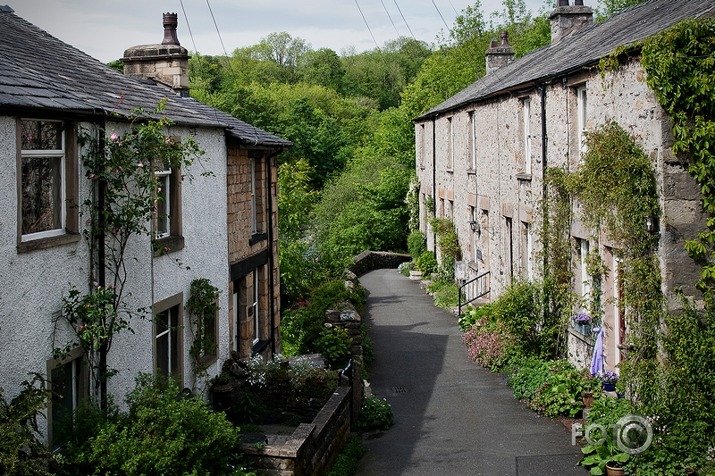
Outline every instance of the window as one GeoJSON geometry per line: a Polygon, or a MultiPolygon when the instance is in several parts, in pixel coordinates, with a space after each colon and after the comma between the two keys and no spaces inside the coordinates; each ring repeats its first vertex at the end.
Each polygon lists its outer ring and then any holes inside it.
{"type": "Polygon", "coordinates": [[[419,154],[419,165],[421,169],[424,169],[424,160],[426,151],[425,150],[426,145],[425,142],[425,125],[420,123],[419,134],[419,141],[420,145],[419,154]]]}
{"type": "Polygon", "coordinates": [[[260,330],[260,314],[259,310],[260,294],[260,267],[253,271],[253,288],[251,309],[253,329],[253,337],[252,341],[255,346],[260,340],[261,335],[260,330]]]}
{"type": "Polygon", "coordinates": [[[157,183],[157,196],[155,202],[155,215],[153,225],[153,231],[159,245],[158,249],[168,252],[182,249],[184,245],[182,234],[181,205],[181,189],[182,177],[180,169],[158,165],[154,173],[157,183]]]}
{"type": "Polygon", "coordinates": [[[530,223],[526,222],[522,222],[523,238],[522,246],[523,258],[523,264],[526,278],[529,282],[533,281],[533,240],[530,223]]]}
{"type": "Polygon", "coordinates": [[[65,147],[65,137],[63,123],[58,121],[20,120],[21,157],[20,162],[20,224],[22,241],[57,236],[65,233],[66,215],[65,147]]]}
{"type": "Polygon", "coordinates": [[[171,187],[172,173],[170,169],[166,168],[167,169],[155,171],[155,175],[158,183],[158,190],[156,202],[156,223],[155,230],[156,238],[163,238],[171,235],[171,230],[171,187]]]}
{"type": "Polygon", "coordinates": [[[591,278],[588,273],[587,265],[589,250],[589,242],[585,239],[577,239],[577,250],[579,262],[578,264],[580,270],[578,283],[580,288],[578,293],[582,300],[582,309],[588,311],[588,304],[591,288],[591,278]]]}
{"type": "Polygon", "coordinates": [[[508,262],[507,267],[508,272],[509,282],[513,282],[514,276],[514,247],[513,232],[512,217],[505,217],[505,232],[507,236],[506,245],[507,245],[506,254],[508,262]]]}
{"type": "Polygon", "coordinates": [[[522,100],[523,118],[523,136],[524,158],[524,168],[523,170],[525,174],[531,175],[532,171],[532,152],[531,148],[532,138],[530,128],[530,115],[531,117],[530,101],[529,97],[522,100]]]}
{"type": "Polygon", "coordinates": [[[66,359],[60,360],[53,360],[48,363],[49,386],[52,392],[48,414],[48,429],[51,448],[56,449],[62,446],[72,434],[73,428],[72,424],[74,412],[81,400],[89,395],[89,375],[87,366],[81,350],[78,348],[70,352],[66,359]]]}
{"type": "Polygon", "coordinates": [[[263,180],[265,180],[263,164],[260,156],[254,156],[249,159],[250,163],[250,198],[252,234],[256,235],[264,233],[265,229],[264,224],[265,219],[264,208],[265,201],[263,180]]]}
{"type": "Polygon", "coordinates": [[[449,117],[447,120],[447,125],[448,129],[447,134],[448,139],[447,148],[447,170],[453,170],[454,162],[454,153],[455,155],[454,146],[454,139],[453,118],[449,117]]]}
{"type": "Polygon", "coordinates": [[[476,148],[476,111],[469,111],[469,130],[468,134],[469,138],[469,155],[470,159],[469,168],[471,171],[476,172],[477,165],[476,148]]]}
{"type": "Polygon", "coordinates": [[[577,101],[577,118],[579,145],[579,156],[583,155],[586,151],[585,135],[587,127],[587,90],[585,86],[576,89],[577,101]]]}
{"type": "Polygon", "coordinates": [[[183,298],[180,294],[154,305],[154,374],[174,378],[181,386],[183,373],[182,359],[183,355],[181,332],[183,298]]]}

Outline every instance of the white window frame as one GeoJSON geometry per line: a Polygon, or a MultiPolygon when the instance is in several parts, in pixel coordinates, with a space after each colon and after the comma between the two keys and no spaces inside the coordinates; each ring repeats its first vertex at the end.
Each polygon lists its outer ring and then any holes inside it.
{"type": "Polygon", "coordinates": [[[522,100],[523,118],[523,127],[524,135],[523,133],[524,151],[524,173],[530,175],[532,174],[532,137],[530,127],[531,112],[530,103],[530,98],[525,98],[522,100]]]}
{"type": "Polygon", "coordinates": [[[469,111],[469,118],[470,130],[469,132],[471,140],[470,154],[471,162],[470,166],[472,171],[476,173],[477,167],[477,148],[476,141],[477,137],[476,132],[476,111],[469,111]]]}
{"type": "Polygon", "coordinates": [[[253,318],[253,323],[254,333],[252,342],[255,346],[260,340],[260,324],[259,313],[260,291],[259,285],[260,283],[259,268],[256,268],[253,273],[253,294],[252,292],[253,300],[252,304],[253,318]]]}
{"type": "Polygon", "coordinates": [[[256,174],[255,159],[250,157],[250,173],[251,187],[250,191],[251,211],[252,229],[252,233],[254,234],[258,233],[257,213],[256,186],[256,174]]]}
{"type": "Polygon", "coordinates": [[[584,301],[584,311],[589,311],[588,306],[588,302],[590,301],[591,287],[591,278],[588,273],[587,266],[587,258],[590,250],[589,241],[586,239],[579,239],[580,253],[580,260],[581,296],[584,301]]]}
{"type": "Polygon", "coordinates": [[[532,282],[534,278],[533,255],[533,245],[532,228],[530,222],[523,222],[526,241],[526,257],[525,255],[526,261],[527,281],[532,282]]]}
{"type": "Polygon", "coordinates": [[[582,157],[587,152],[586,139],[588,112],[588,95],[586,86],[581,86],[576,89],[577,103],[577,116],[579,148],[579,157],[582,157]]]}
{"type": "Polygon", "coordinates": [[[448,140],[447,163],[447,170],[452,171],[454,170],[454,165],[455,149],[454,151],[455,141],[454,132],[453,117],[447,117],[448,135],[448,140]]]}
{"type": "MultiPolygon", "coordinates": [[[[59,180],[60,184],[59,197],[59,227],[49,230],[25,234],[21,234],[21,242],[25,242],[45,238],[59,236],[65,234],[66,222],[66,165],[66,132],[63,127],[60,133],[61,137],[61,149],[31,150],[22,149],[20,144],[21,154],[18,173],[20,177],[19,182],[21,187],[23,183],[22,174],[22,163],[25,159],[38,160],[46,159],[55,160],[59,159],[59,180]]],[[[17,126],[22,127],[22,122],[35,122],[63,124],[62,121],[37,119],[32,118],[23,118],[17,126]]],[[[20,193],[19,214],[20,220],[23,220],[22,211],[22,193],[20,193]]]]}
{"type": "Polygon", "coordinates": [[[163,203],[159,206],[159,197],[157,196],[155,207],[155,238],[164,238],[170,236],[172,228],[171,217],[172,204],[171,199],[171,192],[172,171],[169,167],[162,170],[156,170],[154,174],[159,183],[159,193],[163,193],[163,203]],[[159,225],[163,219],[165,229],[160,229],[159,225]],[[159,212],[160,208],[167,212],[162,216],[159,212]]]}
{"type": "Polygon", "coordinates": [[[153,333],[154,337],[154,374],[159,375],[161,370],[168,376],[174,378],[181,386],[183,383],[183,336],[181,331],[182,327],[182,314],[181,309],[183,302],[182,294],[179,294],[163,301],[155,306],[154,313],[153,333]],[[166,363],[168,368],[164,369],[162,366],[165,362],[159,362],[159,339],[166,337],[167,339],[167,361],[166,363]],[[167,313],[166,329],[160,332],[157,325],[158,316],[163,313],[167,313]],[[176,361],[172,361],[172,352],[174,349],[176,353],[176,361]],[[176,348],[173,347],[174,340],[176,348]]]}

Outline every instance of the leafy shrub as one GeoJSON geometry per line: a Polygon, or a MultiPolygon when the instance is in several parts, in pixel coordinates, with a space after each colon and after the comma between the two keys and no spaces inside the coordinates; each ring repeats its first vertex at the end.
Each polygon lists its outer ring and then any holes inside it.
{"type": "Polygon", "coordinates": [[[426,237],[421,231],[416,230],[411,232],[409,236],[407,241],[408,247],[408,251],[412,258],[415,260],[420,257],[423,253],[427,251],[426,241],[426,237]]]}
{"type": "Polygon", "coordinates": [[[374,396],[368,396],[363,398],[359,415],[356,425],[356,430],[361,432],[370,431],[383,431],[389,429],[393,422],[393,418],[392,409],[390,405],[386,400],[378,398],[374,396]]]}
{"type": "Polygon", "coordinates": [[[352,352],[352,339],[347,330],[339,327],[323,328],[315,344],[316,351],[323,355],[331,367],[340,366],[344,364],[350,356],[352,352]]]}
{"type": "Polygon", "coordinates": [[[361,439],[357,434],[352,434],[348,439],[343,449],[337,458],[336,462],[329,472],[327,476],[350,476],[354,475],[357,469],[358,462],[365,452],[361,439]]]}
{"type": "Polygon", "coordinates": [[[221,475],[235,474],[234,468],[240,447],[237,429],[228,421],[223,413],[213,411],[201,400],[195,397],[179,398],[180,389],[173,381],[155,382],[151,376],[141,375],[137,380],[137,386],[127,397],[129,412],[102,426],[94,439],[90,441],[86,453],[79,455],[85,463],[94,467],[94,474],[139,475],[191,474],[196,475],[210,474],[221,475]]]}
{"type": "Polygon", "coordinates": [[[352,291],[346,288],[343,280],[330,280],[312,291],[310,301],[303,307],[285,312],[281,324],[281,330],[282,336],[288,347],[295,350],[296,354],[318,353],[318,341],[321,337],[321,333],[324,328],[325,314],[328,309],[339,307],[347,302],[357,307],[366,301],[363,288],[352,291]]]}
{"type": "Polygon", "coordinates": [[[0,388],[0,474],[12,476],[48,475],[46,465],[49,458],[47,448],[38,440],[37,415],[46,407],[48,399],[48,392],[44,390],[44,382],[40,375],[35,375],[31,381],[24,381],[22,391],[8,403],[5,399],[0,388]]]}
{"type": "Polygon", "coordinates": [[[450,310],[458,305],[459,295],[459,288],[453,281],[437,280],[430,283],[426,290],[433,295],[435,305],[444,309],[450,310]]]}
{"type": "Polygon", "coordinates": [[[509,386],[511,387],[515,398],[529,401],[534,398],[538,389],[542,386],[549,376],[550,370],[549,363],[540,359],[532,357],[527,358],[521,357],[510,362],[505,372],[507,376],[509,386]]]}
{"type": "Polygon", "coordinates": [[[522,355],[546,358],[556,354],[558,327],[549,325],[544,319],[542,311],[542,288],[540,284],[523,282],[513,284],[498,300],[493,303],[492,311],[497,321],[504,325],[506,331],[515,337],[518,346],[522,355]]]}
{"type": "Polygon", "coordinates": [[[490,315],[492,311],[492,304],[487,304],[477,307],[468,305],[465,311],[458,319],[458,325],[461,331],[464,332],[468,330],[478,322],[481,319],[490,315]]]}
{"type": "Polygon", "coordinates": [[[530,408],[546,416],[565,416],[574,417],[583,407],[581,396],[585,383],[583,373],[564,360],[548,362],[549,375],[536,391],[529,403],[530,408]]]}
{"type": "Polygon", "coordinates": [[[422,272],[424,276],[429,276],[437,270],[437,262],[433,252],[425,251],[415,260],[415,268],[422,272]]]}
{"type": "Polygon", "coordinates": [[[415,264],[414,261],[410,261],[412,262],[404,262],[399,264],[397,269],[400,274],[407,277],[410,276],[410,272],[415,268],[415,264]]]}

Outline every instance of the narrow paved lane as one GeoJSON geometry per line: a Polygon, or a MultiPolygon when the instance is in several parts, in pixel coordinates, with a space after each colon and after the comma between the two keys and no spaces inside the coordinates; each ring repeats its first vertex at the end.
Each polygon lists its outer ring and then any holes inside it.
{"type": "Polygon", "coordinates": [[[431,298],[421,290],[418,283],[402,276],[394,269],[372,271],[359,279],[368,292],[368,310],[365,319],[373,342],[375,361],[369,370],[373,393],[389,401],[393,408],[395,424],[387,433],[365,441],[367,452],[361,461],[358,472],[360,476],[430,475],[540,476],[553,475],[566,476],[587,474],[583,468],[575,466],[580,456],[578,448],[571,445],[571,435],[559,423],[539,417],[514,399],[501,377],[477,366],[467,358],[454,316],[434,306],[431,298]]]}

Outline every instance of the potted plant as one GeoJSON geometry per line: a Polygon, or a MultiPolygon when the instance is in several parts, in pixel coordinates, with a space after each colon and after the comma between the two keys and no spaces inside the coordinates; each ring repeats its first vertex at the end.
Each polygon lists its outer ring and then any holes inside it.
{"type": "Polygon", "coordinates": [[[591,328],[593,320],[589,314],[584,311],[580,311],[579,313],[572,315],[571,319],[575,330],[584,335],[591,335],[591,328]]]}
{"type": "Polygon", "coordinates": [[[614,371],[605,371],[599,374],[603,387],[604,391],[615,391],[615,387],[617,382],[619,378],[618,374],[614,371]]]}
{"type": "Polygon", "coordinates": [[[578,464],[586,467],[591,475],[621,476],[625,474],[623,467],[630,457],[630,455],[620,450],[614,443],[610,434],[607,434],[601,445],[587,445],[580,449],[585,456],[578,464]]]}
{"type": "Polygon", "coordinates": [[[585,408],[590,408],[594,401],[596,397],[596,393],[600,390],[601,386],[601,381],[596,377],[587,373],[583,375],[582,386],[582,392],[581,394],[583,403],[585,408]]]}
{"type": "Polygon", "coordinates": [[[231,393],[233,389],[229,376],[226,372],[221,372],[210,381],[210,390],[212,405],[214,409],[219,411],[224,410],[230,407],[231,393]]]}

